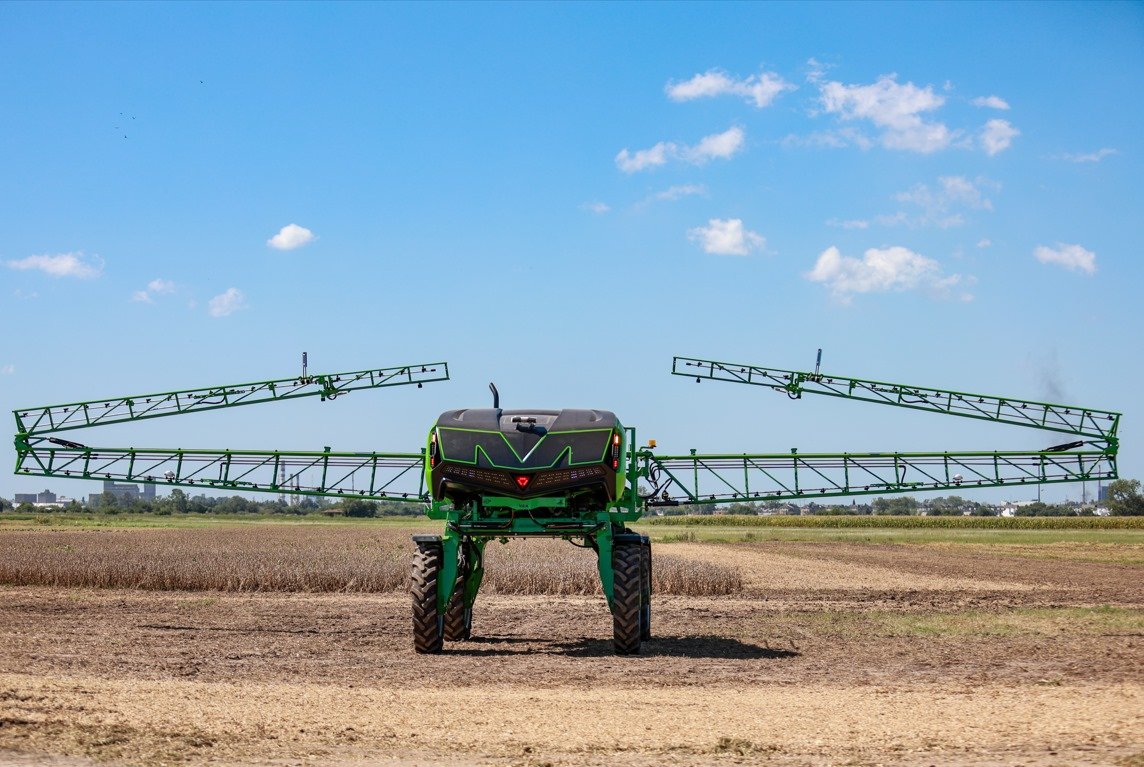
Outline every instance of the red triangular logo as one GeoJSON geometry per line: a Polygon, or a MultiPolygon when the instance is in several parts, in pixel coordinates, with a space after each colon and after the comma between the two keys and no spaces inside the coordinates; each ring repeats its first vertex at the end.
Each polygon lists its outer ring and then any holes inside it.
{"type": "Polygon", "coordinates": [[[514,478],[519,488],[523,489],[527,487],[531,479],[530,475],[519,475],[514,478]]]}

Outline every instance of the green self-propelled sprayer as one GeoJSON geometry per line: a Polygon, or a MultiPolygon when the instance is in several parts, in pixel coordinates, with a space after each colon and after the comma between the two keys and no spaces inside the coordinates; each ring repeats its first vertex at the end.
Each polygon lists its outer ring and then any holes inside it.
{"type": "Polygon", "coordinates": [[[423,504],[429,517],[445,523],[442,535],[416,535],[412,571],[413,644],[417,653],[440,653],[444,642],[469,640],[487,543],[518,537],[560,538],[595,551],[602,589],[612,614],[614,647],[618,654],[634,654],[651,635],[652,553],[649,539],[628,527],[651,507],[801,499],[1116,479],[1119,413],[1093,409],[830,375],[678,357],[671,372],[689,378],[763,386],[795,398],[817,394],[1067,434],[1069,441],[1034,451],[827,453],[746,453],[662,455],[637,445],[635,430],[624,426],[611,411],[587,409],[540,410],[502,409],[494,386],[493,407],[450,410],[438,416],[421,451],[401,453],[361,452],[93,447],[55,434],[103,425],[311,396],[330,401],[355,390],[445,381],[449,376],[446,362],[314,375],[269,381],[16,409],[16,475],[117,481],[218,490],[261,492],[423,504]]]}

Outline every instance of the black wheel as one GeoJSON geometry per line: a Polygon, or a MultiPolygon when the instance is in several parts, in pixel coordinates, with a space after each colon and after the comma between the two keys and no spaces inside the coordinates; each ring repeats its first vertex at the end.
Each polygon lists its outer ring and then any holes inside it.
{"type": "Polygon", "coordinates": [[[444,640],[449,641],[464,641],[470,639],[472,623],[472,607],[465,608],[463,597],[464,582],[463,578],[458,578],[457,585],[451,598],[444,617],[444,640]]]}
{"type": "Polygon", "coordinates": [[[644,537],[641,547],[641,596],[640,619],[640,640],[647,640],[651,638],[651,600],[652,556],[650,539],[644,537]]]}
{"type": "Polygon", "coordinates": [[[441,652],[443,637],[443,622],[437,612],[437,586],[442,557],[441,543],[422,543],[418,542],[418,550],[414,555],[412,565],[412,615],[414,648],[417,653],[433,654],[441,652]]]}
{"type": "Polygon", "coordinates": [[[613,550],[613,635],[615,652],[619,655],[639,654],[641,638],[640,612],[641,600],[642,547],[639,543],[622,543],[615,546],[613,550]]]}

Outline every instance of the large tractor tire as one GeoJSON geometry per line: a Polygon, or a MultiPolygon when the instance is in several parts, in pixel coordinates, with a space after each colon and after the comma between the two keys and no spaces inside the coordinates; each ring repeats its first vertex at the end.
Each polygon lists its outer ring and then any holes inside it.
{"type": "Polygon", "coordinates": [[[649,537],[644,537],[641,546],[641,596],[640,619],[640,640],[649,640],[651,636],[652,550],[649,537]]]}
{"type": "Polygon", "coordinates": [[[641,603],[642,545],[638,543],[625,543],[616,543],[613,552],[613,631],[614,648],[617,655],[630,655],[639,653],[641,640],[641,629],[640,612],[641,603]]]}
{"type": "Polygon", "coordinates": [[[436,654],[442,650],[443,636],[443,622],[437,612],[437,585],[442,559],[442,550],[439,542],[418,542],[418,549],[413,558],[411,583],[412,601],[412,616],[414,648],[418,654],[436,654]]]}
{"type": "Polygon", "coordinates": [[[448,605],[444,618],[444,641],[464,641],[471,639],[472,619],[472,607],[466,608],[464,604],[464,578],[458,578],[456,587],[448,605]]]}

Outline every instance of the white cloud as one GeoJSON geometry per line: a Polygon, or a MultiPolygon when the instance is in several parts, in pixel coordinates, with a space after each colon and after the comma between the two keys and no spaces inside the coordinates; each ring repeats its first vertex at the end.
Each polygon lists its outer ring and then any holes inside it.
{"type": "Polygon", "coordinates": [[[978,248],[982,249],[990,247],[992,244],[991,240],[987,238],[983,238],[978,241],[977,246],[978,248]]]}
{"type": "Polygon", "coordinates": [[[808,82],[817,83],[821,81],[830,67],[820,62],[816,59],[812,57],[807,60],[807,71],[806,78],[808,82]]]}
{"type": "Polygon", "coordinates": [[[980,138],[981,144],[988,156],[993,156],[1008,148],[1015,137],[1020,135],[1020,131],[1012,126],[1008,121],[1000,119],[988,120],[983,129],[980,138]]]}
{"type": "Polygon", "coordinates": [[[61,254],[51,255],[33,255],[23,259],[6,261],[6,265],[10,268],[21,270],[38,270],[54,277],[72,277],[80,279],[90,279],[98,277],[102,273],[104,262],[98,256],[87,258],[81,251],[61,254]]]}
{"type": "Polygon", "coordinates": [[[701,184],[687,184],[685,185],[675,185],[668,188],[653,195],[654,199],[665,201],[674,201],[688,196],[699,195],[707,195],[707,189],[705,185],[701,184]]]}
{"type": "Polygon", "coordinates": [[[316,238],[312,231],[304,227],[291,223],[284,227],[274,236],[267,241],[267,245],[273,248],[281,250],[292,250],[306,245],[315,240],[316,238]]]}
{"type": "Polygon", "coordinates": [[[745,138],[744,131],[738,127],[733,127],[722,133],[709,135],[701,139],[699,143],[693,147],[686,149],[682,154],[683,159],[697,165],[701,165],[712,159],[728,159],[738,152],[743,146],[745,138]]]}
{"type": "Polygon", "coordinates": [[[991,108],[1001,110],[1009,110],[1010,106],[1006,101],[995,95],[991,95],[987,97],[980,97],[974,98],[971,102],[974,106],[986,108],[991,108]]]}
{"type": "Polygon", "coordinates": [[[678,148],[676,144],[667,142],[660,142],[648,149],[638,150],[631,154],[627,148],[622,149],[615,157],[616,164],[624,173],[631,173],[663,165],[667,162],[669,156],[676,156],[678,148]]]}
{"type": "Polygon", "coordinates": [[[687,235],[690,240],[700,243],[706,253],[728,255],[747,255],[753,250],[765,247],[765,239],[758,233],[745,229],[741,219],[709,219],[707,227],[698,227],[688,230],[687,235]]]}
{"type": "Polygon", "coordinates": [[[13,293],[14,297],[20,300],[34,300],[39,298],[38,292],[32,291],[25,291],[21,289],[16,289],[13,293]]]}
{"type": "MultiPolygon", "coordinates": [[[[993,210],[992,202],[983,194],[986,188],[999,188],[996,183],[980,177],[973,182],[961,176],[939,177],[937,187],[932,190],[927,184],[918,184],[906,192],[899,193],[894,196],[895,200],[917,206],[922,209],[922,213],[912,218],[901,212],[893,223],[907,223],[914,226],[934,225],[943,228],[964,224],[964,219],[958,209],[982,210],[993,210]]],[[[892,223],[881,216],[881,223],[892,223]]]]}
{"type": "Polygon", "coordinates": [[[678,160],[697,165],[705,164],[709,159],[729,159],[741,149],[745,141],[745,134],[742,128],[735,126],[726,131],[704,137],[694,146],[679,145],[673,142],[660,142],[650,148],[631,152],[625,147],[615,157],[616,164],[624,173],[632,173],[666,164],[670,160],[678,160]]]}
{"type": "Polygon", "coordinates": [[[213,317],[222,317],[227,316],[241,309],[246,309],[245,296],[241,290],[232,287],[226,290],[225,292],[214,297],[208,302],[208,312],[213,317]]]}
{"type": "Polygon", "coordinates": [[[669,81],[665,88],[667,95],[674,101],[686,101],[728,94],[740,96],[759,109],[771,104],[782,92],[797,88],[775,73],[765,72],[742,79],[735,79],[720,70],[713,69],[701,74],[697,74],[687,81],[677,83],[669,81]]]}
{"type": "Polygon", "coordinates": [[[579,207],[584,210],[597,214],[603,214],[608,212],[612,209],[607,204],[599,201],[595,201],[597,202],[585,203],[579,207]]]}
{"type": "Polygon", "coordinates": [[[932,85],[921,89],[911,83],[898,84],[895,75],[883,75],[874,83],[867,85],[845,85],[834,80],[820,84],[821,104],[826,112],[839,115],[842,120],[868,120],[881,129],[881,143],[885,148],[928,153],[948,147],[955,136],[943,123],[923,120],[923,115],[944,105],[945,98],[933,92],[932,85]]]}
{"type": "Polygon", "coordinates": [[[131,299],[133,302],[154,303],[152,296],[172,293],[175,289],[175,285],[172,281],[160,278],[156,278],[148,283],[146,290],[139,290],[134,292],[131,299]]]}
{"type": "Polygon", "coordinates": [[[1105,147],[1090,153],[1075,154],[1067,153],[1060,155],[1059,158],[1070,162],[1078,163],[1099,162],[1106,157],[1113,155],[1118,154],[1117,150],[1105,147]]]}
{"type": "MultiPolygon", "coordinates": [[[[948,296],[959,284],[971,285],[974,281],[958,275],[942,275],[939,263],[898,245],[882,249],[870,248],[861,259],[842,256],[837,247],[831,246],[820,254],[813,269],[804,275],[806,279],[826,285],[835,297],[846,304],[855,293],[898,292],[923,288],[940,297],[948,296]]],[[[965,301],[972,300],[972,294],[963,291],[958,297],[965,301]]]]}
{"type": "Polygon", "coordinates": [[[14,374],[15,370],[15,366],[12,364],[6,364],[0,367],[0,375],[10,375],[14,374]]]}
{"type": "Polygon", "coordinates": [[[1036,247],[1034,251],[1034,257],[1042,263],[1059,265],[1069,270],[1078,271],[1091,275],[1096,272],[1095,253],[1084,248],[1078,244],[1057,243],[1056,249],[1041,245],[1036,247]]]}

